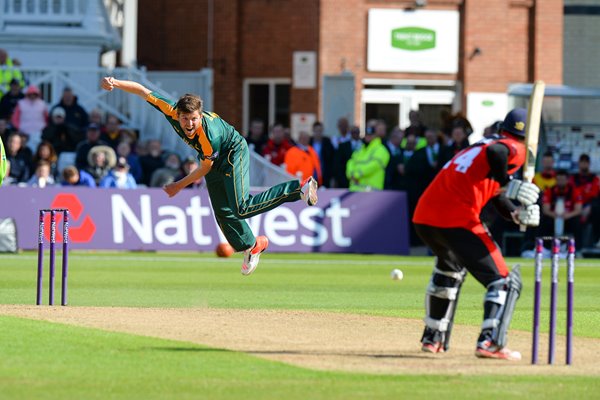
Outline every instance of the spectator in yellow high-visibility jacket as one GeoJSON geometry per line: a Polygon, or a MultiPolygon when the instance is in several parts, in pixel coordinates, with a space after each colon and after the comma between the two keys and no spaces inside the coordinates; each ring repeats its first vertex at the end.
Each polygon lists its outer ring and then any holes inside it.
{"type": "Polygon", "coordinates": [[[2,140],[0,137],[0,185],[1,187],[2,183],[7,171],[7,162],[5,153],[2,140]]]}
{"type": "Polygon", "coordinates": [[[24,86],[24,81],[22,73],[14,64],[12,59],[8,55],[7,51],[0,48],[0,98],[6,93],[10,90],[10,82],[15,78],[19,83],[21,88],[25,87],[24,86]]]}
{"type": "Polygon", "coordinates": [[[376,135],[373,127],[367,127],[364,139],[365,145],[353,153],[351,158],[348,162],[346,168],[346,175],[350,183],[349,187],[350,191],[361,191],[382,190],[384,186],[386,168],[389,162],[390,154],[381,141],[381,139],[376,135]]]}

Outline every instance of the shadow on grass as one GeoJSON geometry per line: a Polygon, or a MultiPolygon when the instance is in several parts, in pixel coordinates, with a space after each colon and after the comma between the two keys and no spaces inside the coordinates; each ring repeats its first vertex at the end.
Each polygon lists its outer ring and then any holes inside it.
{"type": "Polygon", "coordinates": [[[166,351],[173,352],[225,352],[231,353],[235,352],[244,353],[255,355],[283,355],[316,356],[330,356],[353,357],[358,357],[380,359],[431,359],[432,357],[427,355],[407,354],[381,354],[363,353],[341,352],[323,352],[306,350],[302,351],[296,350],[232,350],[217,348],[191,347],[149,347],[142,349],[145,350],[166,351]]]}
{"type": "Polygon", "coordinates": [[[215,348],[191,347],[147,347],[142,349],[143,350],[167,351],[174,352],[234,352],[234,351],[226,349],[215,348]]]}
{"type": "Polygon", "coordinates": [[[341,352],[334,352],[304,351],[277,350],[271,351],[251,351],[244,351],[244,352],[257,355],[296,355],[327,356],[357,357],[383,359],[431,359],[432,357],[427,355],[407,354],[375,354],[363,353],[341,352]]]}

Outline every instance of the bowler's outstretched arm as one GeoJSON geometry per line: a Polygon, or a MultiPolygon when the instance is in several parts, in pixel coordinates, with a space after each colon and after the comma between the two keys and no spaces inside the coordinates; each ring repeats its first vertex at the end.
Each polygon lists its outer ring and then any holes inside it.
{"type": "Polygon", "coordinates": [[[145,100],[152,91],[139,83],[133,81],[123,80],[119,80],[113,77],[104,77],[101,81],[101,87],[107,91],[111,91],[116,88],[116,89],[120,89],[128,93],[134,94],[139,96],[145,100]]]}

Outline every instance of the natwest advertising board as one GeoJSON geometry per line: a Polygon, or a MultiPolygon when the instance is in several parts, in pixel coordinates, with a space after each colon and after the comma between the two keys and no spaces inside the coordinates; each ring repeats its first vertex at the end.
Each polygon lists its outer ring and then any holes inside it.
{"type": "MultiPolygon", "coordinates": [[[[43,189],[9,186],[0,188],[0,218],[14,218],[17,224],[19,247],[23,249],[34,249],[37,245],[39,208],[68,208],[70,212],[70,246],[75,249],[172,250],[212,251],[218,243],[225,241],[215,221],[207,192],[203,190],[184,190],[171,199],[160,189],[123,190],[78,188],[47,188],[43,189]]],[[[324,190],[319,192],[319,204],[309,208],[302,202],[286,203],[275,209],[247,220],[254,233],[267,235],[270,240],[269,252],[315,252],[408,254],[409,248],[406,194],[402,192],[353,193],[341,190],[324,190]]],[[[59,241],[62,222],[62,216],[57,213],[57,235],[59,241]]]]}

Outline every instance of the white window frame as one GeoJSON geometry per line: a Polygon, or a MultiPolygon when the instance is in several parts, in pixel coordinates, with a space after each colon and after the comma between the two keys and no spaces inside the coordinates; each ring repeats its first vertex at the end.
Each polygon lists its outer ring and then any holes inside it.
{"type": "MultiPolygon", "coordinates": [[[[275,119],[275,89],[277,84],[289,84],[291,91],[292,78],[245,78],[243,84],[243,121],[242,126],[243,132],[248,132],[250,123],[249,118],[249,87],[253,84],[269,84],[269,103],[268,107],[269,121],[265,121],[267,129],[276,122],[275,119]]],[[[290,119],[291,121],[291,114],[290,119]]]]}
{"type": "Polygon", "coordinates": [[[442,104],[453,105],[457,96],[453,90],[426,90],[382,89],[363,89],[361,93],[361,131],[365,129],[366,107],[366,103],[375,104],[397,104],[399,108],[399,118],[400,126],[404,127],[409,124],[408,115],[408,111],[419,108],[419,104],[442,104]]]}

